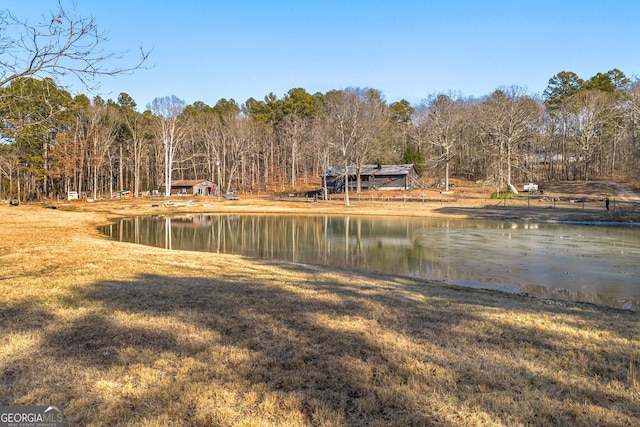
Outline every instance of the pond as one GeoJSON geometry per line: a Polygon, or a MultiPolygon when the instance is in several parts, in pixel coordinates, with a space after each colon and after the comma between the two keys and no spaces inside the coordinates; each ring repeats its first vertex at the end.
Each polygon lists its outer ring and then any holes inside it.
{"type": "Polygon", "coordinates": [[[238,215],[201,215],[178,216],[152,216],[129,218],[101,228],[102,232],[113,239],[177,250],[188,250],[235,254],[259,258],[319,264],[395,274],[423,279],[438,280],[453,284],[528,294],[539,297],[580,301],[638,310],[640,306],[640,227],[604,225],[578,225],[574,224],[386,217],[336,216],[238,215]]]}

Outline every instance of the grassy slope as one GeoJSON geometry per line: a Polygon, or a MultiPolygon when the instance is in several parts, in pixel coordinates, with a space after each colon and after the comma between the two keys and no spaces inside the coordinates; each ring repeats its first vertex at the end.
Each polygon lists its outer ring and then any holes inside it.
{"type": "Polygon", "coordinates": [[[0,405],[63,404],[69,425],[453,425],[634,425],[640,416],[640,377],[636,372],[640,355],[640,314],[583,305],[556,303],[389,276],[283,263],[257,261],[226,255],[168,251],[105,240],[93,228],[108,219],[105,213],[69,212],[25,206],[0,208],[0,405]]]}

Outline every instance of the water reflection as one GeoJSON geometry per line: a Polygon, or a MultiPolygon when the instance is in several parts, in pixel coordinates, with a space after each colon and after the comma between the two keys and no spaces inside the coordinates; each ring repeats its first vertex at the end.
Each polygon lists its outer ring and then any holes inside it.
{"type": "Polygon", "coordinates": [[[442,280],[455,284],[530,293],[537,296],[584,301],[636,309],[640,306],[640,265],[640,228],[624,227],[438,219],[366,217],[247,215],[192,215],[177,217],[154,216],[126,219],[102,229],[104,233],[115,239],[177,250],[191,250],[239,254],[252,257],[329,265],[391,273],[419,278],[442,280]]]}

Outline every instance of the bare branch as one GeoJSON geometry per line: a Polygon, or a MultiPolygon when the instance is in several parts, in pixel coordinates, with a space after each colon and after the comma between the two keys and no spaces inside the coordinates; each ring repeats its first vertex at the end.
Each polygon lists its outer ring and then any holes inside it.
{"type": "Polygon", "coordinates": [[[136,63],[130,66],[111,65],[112,61],[119,62],[124,56],[125,52],[105,52],[102,47],[108,40],[107,35],[99,31],[94,17],[84,18],[76,15],[75,7],[68,12],[60,1],[56,12],[51,12],[49,17],[43,16],[42,22],[32,25],[26,20],[19,19],[8,10],[0,11],[0,76],[0,88],[21,77],[52,78],[59,83],[60,78],[66,76],[75,76],[87,89],[94,90],[100,87],[95,78],[102,76],[113,76],[130,73],[143,67],[151,52],[140,48],[140,57],[136,63]]]}

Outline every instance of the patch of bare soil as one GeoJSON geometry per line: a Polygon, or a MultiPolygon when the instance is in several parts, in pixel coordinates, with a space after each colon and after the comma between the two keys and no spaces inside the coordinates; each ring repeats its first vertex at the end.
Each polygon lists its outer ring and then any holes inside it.
{"type": "Polygon", "coordinates": [[[621,183],[605,181],[572,181],[568,182],[558,182],[542,184],[542,188],[564,197],[571,197],[578,198],[582,197],[591,198],[599,198],[603,199],[606,197],[613,198],[617,198],[624,201],[640,201],[640,196],[638,196],[636,185],[632,183],[621,183]]]}

